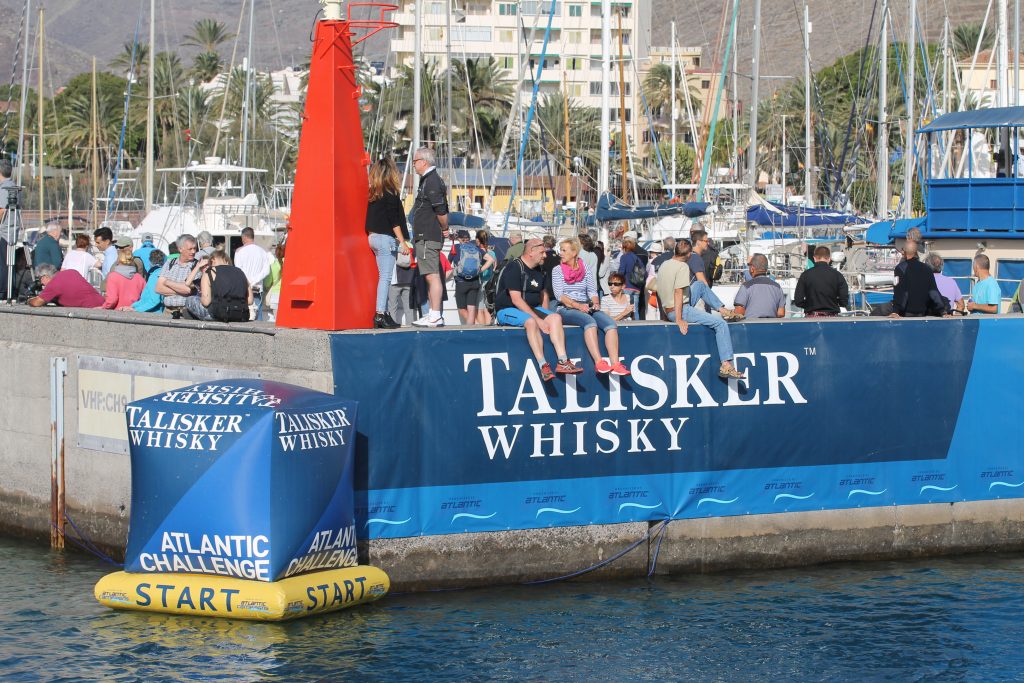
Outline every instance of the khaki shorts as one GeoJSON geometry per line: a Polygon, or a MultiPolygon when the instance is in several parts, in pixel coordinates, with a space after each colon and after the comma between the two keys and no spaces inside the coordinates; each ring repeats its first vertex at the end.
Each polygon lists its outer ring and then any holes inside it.
{"type": "Polygon", "coordinates": [[[424,275],[440,273],[440,253],[442,246],[442,242],[430,241],[416,241],[415,246],[416,256],[419,272],[424,275]]]}

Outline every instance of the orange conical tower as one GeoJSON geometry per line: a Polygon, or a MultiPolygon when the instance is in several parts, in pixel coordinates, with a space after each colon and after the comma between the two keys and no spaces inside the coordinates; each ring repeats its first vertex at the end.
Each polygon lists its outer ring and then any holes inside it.
{"type": "MultiPolygon", "coordinates": [[[[300,139],[291,217],[276,325],[284,327],[336,330],[372,327],[377,270],[364,230],[368,193],[367,171],[369,160],[363,144],[359,106],[360,88],[356,81],[352,49],[353,27],[366,28],[367,22],[325,18],[317,23],[310,66],[307,96],[300,139]]],[[[377,22],[376,30],[393,24],[377,22]]]]}

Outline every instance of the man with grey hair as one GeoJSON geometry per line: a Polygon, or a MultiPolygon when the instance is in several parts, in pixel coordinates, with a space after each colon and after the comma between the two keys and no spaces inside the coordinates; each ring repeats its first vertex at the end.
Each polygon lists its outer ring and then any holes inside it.
{"type": "Polygon", "coordinates": [[[196,293],[196,281],[207,261],[205,257],[200,260],[196,260],[197,246],[197,239],[189,234],[182,234],[176,241],[179,253],[178,258],[174,261],[166,264],[158,279],[156,286],[156,292],[164,297],[165,312],[175,319],[180,318],[185,308],[187,298],[196,293]]]}
{"type": "Polygon", "coordinates": [[[85,279],[78,271],[72,269],[60,271],[52,264],[46,263],[35,267],[35,273],[43,287],[39,295],[29,299],[27,303],[33,307],[41,307],[49,303],[62,307],[101,308],[104,303],[104,298],[85,279]]]}
{"type": "Polygon", "coordinates": [[[973,313],[999,314],[1002,295],[997,281],[990,273],[990,258],[985,254],[977,254],[973,262],[973,273],[977,280],[971,294],[972,301],[967,306],[967,310],[973,313]]]}
{"type": "Polygon", "coordinates": [[[63,262],[63,254],[61,250],[59,242],[62,232],[62,228],[58,222],[54,221],[49,223],[45,227],[45,232],[37,241],[33,251],[33,265],[39,265],[45,263],[50,264],[59,270],[63,262]]]}
{"type": "Polygon", "coordinates": [[[932,252],[927,255],[926,261],[933,271],[936,285],[940,294],[945,300],[947,304],[947,312],[955,311],[961,314],[965,311],[965,301],[958,285],[954,279],[943,274],[944,260],[937,252],[932,252]]]}
{"type": "Polygon", "coordinates": [[[420,176],[420,183],[413,207],[413,220],[414,242],[419,272],[423,274],[427,282],[429,310],[425,316],[412,323],[421,327],[437,327],[445,325],[441,311],[443,287],[440,254],[444,240],[449,236],[448,221],[448,190],[437,171],[434,151],[426,147],[422,147],[414,152],[412,161],[415,172],[420,176]]]}
{"type": "Polygon", "coordinates": [[[203,230],[196,237],[198,250],[197,253],[197,257],[210,257],[214,251],[213,238],[209,231],[203,230]]]}
{"type": "Polygon", "coordinates": [[[780,318],[785,317],[785,295],[779,284],[767,276],[768,268],[768,259],[764,254],[756,253],[751,256],[749,263],[749,270],[752,277],[741,285],[735,298],[735,314],[744,316],[748,318],[780,318]]]}
{"type": "Polygon", "coordinates": [[[516,231],[509,232],[509,247],[505,256],[504,262],[509,263],[523,256],[525,245],[522,232],[516,231]]]}

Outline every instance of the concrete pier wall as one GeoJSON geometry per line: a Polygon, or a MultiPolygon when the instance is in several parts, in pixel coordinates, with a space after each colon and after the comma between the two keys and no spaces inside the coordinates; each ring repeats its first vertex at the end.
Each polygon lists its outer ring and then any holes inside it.
{"type": "MultiPolygon", "coordinates": [[[[540,580],[571,574],[603,562],[635,544],[635,548],[587,577],[645,576],[658,548],[657,573],[703,572],[743,568],[794,566],[840,560],[888,558],[1024,548],[1024,500],[1000,500],[678,520],[662,529],[658,523],[634,523],[363,541],[361,559],[388,571],[396,590],[419,590],[540,580]]],[[[234,371],[331,392],[333,388],[329,334],[315,331],[279,330],[264,324],[231,325],[205,324],[113,312],[0,307],[0,367],[5,368],[5,399],[0,406],[0,530],[42,538],[49,536],[51,483],[50,359],[66,358],[68,368],[63,390],[67,513],[81,530],[98,544],[116,550],[125,546],[130,502],[130,468],[127,454],[79,447],[80,359],[84,357],[218,370],[228,377],[234,371]]]]}

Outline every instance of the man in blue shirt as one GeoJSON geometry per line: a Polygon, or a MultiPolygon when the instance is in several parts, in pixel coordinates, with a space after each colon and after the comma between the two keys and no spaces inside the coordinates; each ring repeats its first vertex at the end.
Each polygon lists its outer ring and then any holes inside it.
{"type": "Polygon", "coordinates": [[[967,306],[968,311],[977,313],[1000,314],[1001,291],[997,281],[990,273],[990,261],[988,256],[984,254],[978,254],[973,260],[973,274],[978,280],[972,291],[972,300],[967,306]]]}
{"type": "Polygon", "coordinates": [[[118,252],[113,243],[113,235],[111,229],[106,227],[102,227],[94,230],[94,242],[98,251],[103,254],[102,276],[105,280],[110,271],[117,262],[118,258],[118,252]]]}

